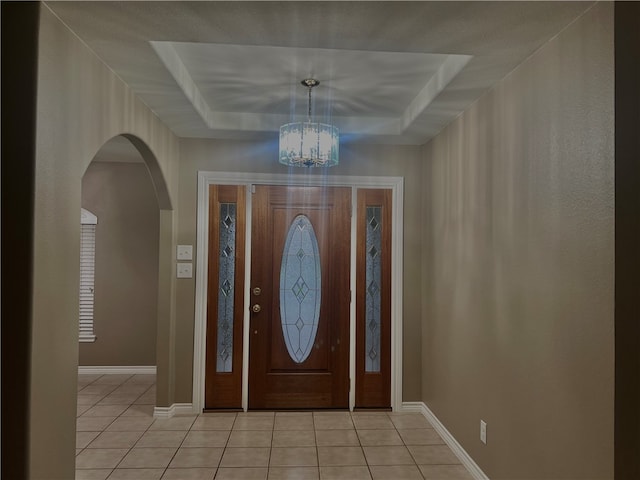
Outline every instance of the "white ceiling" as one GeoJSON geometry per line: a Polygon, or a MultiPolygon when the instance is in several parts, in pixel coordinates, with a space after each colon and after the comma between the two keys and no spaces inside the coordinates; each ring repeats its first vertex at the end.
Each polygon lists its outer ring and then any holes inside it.
{"type": "Polygon", "coordinates": [[[310,76],[319,79],[320,85],[313,89],[313,114],[316,119],[333,123],[341,129],[341,141],[362,141],[403,144],[424,144],[486,91],[591,6],[594,2],[395,2],[260,2],[153,2],[50,2],[45,3],[179,136],[214,138],[276,138],[280,124],[307,118],[307,90],[299,81],[310,76]]]}

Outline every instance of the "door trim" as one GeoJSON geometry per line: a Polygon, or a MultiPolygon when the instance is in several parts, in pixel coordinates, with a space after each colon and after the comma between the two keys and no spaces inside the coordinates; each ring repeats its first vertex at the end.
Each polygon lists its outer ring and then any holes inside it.
{"type": "MultiPolygon", "coordinates": [[[[391,305],[391,406],[394,411],[402,409],[402,354],[403,238],[403,196],[404,177],[344,176],[301,174],[272,174],[198,171],[197,228],[195,312],[194,325],[193,387],[192,399],[194,412],[201,412],[204,407],[205,393],[205,373],[208,243],[209,185],[246,185],[248,199],[251,195],[251,186],[255,184],[303,186],[339,186],[352,188],[351,242],[351,290],[355,293],[355,244],[357,201],[357,188],[389,188],[392,192],[392,210],[391,305]]],[[[243,330],[242,407],[246,412],[248,404],[248,355],[249,327],[251,223],[251,202],[247,201],[245,260],[245,280],[243,330]]],[[[349,407],[352,411],[355,403],[355,298],[352,299],[350,311],[350,371],[351,385],[349,397],[349,407]]]]}

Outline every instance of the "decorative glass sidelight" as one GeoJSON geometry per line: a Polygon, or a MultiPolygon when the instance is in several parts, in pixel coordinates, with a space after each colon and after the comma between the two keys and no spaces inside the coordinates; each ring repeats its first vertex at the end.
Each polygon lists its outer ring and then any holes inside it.
{"type": "Polygon", "coordinates": [[[236,215],[236,203],[220,203],[219,244],[219,259],[217,337],[216,372],[232,372],[233,344],[234,294],[235,272],[236,215]]]}
{"type": "Polygon", "coordinates": [[[382,206],[366,206],[366,235],[365,290],[365,372],[380,372],[381,305],[381,254],[382,206]]]}
{"type": "Polygon", "coordinates": [[[318,325],[321,300],[321,272],[318,242],[312,225],[308,217],[304,215],[298,215],[292,222],[286,237],[280,272],[280,299],[281,323],[284,339],[289,355],[295,363],[301,363],[305,361],[311,352],[314,344],[318,325]]]}

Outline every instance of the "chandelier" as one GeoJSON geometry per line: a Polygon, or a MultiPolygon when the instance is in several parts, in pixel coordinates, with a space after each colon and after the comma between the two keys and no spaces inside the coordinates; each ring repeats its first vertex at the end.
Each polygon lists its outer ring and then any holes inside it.
{"type": "Polygon", "coordinates": [[[302,81],[302,85],[308,87],[308,117],[306,122],[297,122],[285,124],[280,127],[279,155],[279,163],[290,166],[311,167],[333,166],[339,164],[339,135],[338,130],[335,126],[311,121],[311,92],[314,87],[318,86],[320,82],[315,79],[309,78],[302,81]]]}

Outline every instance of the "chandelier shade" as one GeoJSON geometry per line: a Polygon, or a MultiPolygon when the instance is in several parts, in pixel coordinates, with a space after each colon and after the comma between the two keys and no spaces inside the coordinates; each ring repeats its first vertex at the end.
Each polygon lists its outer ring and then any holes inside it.
{"type": "Polygon", "coordinates": [[[333,166],[339,164],[339,133],[337,127],[328,124],[309,122],[295,122],[286,124],[280,127],[279,158],[280,163],[291,166],[303,166],[310,167],[333,166]]]}
{"type": "Polygon", "coordinates": [[[314,167],[333,166],[339,164],[339,132],[336,126],[311,121],[311,89],[320,83],[314,79],[305,79],[301,83],[308,88],[309,95],[308,118],[307,122],[294,122],[280,126],[279,155],[279,162],[287,166],[314,167]]]}

